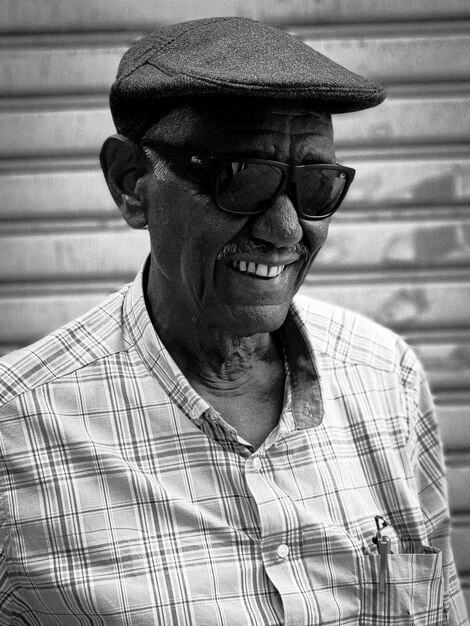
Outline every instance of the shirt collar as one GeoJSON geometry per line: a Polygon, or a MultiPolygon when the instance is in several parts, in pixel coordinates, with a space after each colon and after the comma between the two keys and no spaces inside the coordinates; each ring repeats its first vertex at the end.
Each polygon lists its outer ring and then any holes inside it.
{"type": "Polygon", "coordinates": [[[306,325],[294,301],[291,305],[285,321],[280,330],[289,370],[292,396],[292,410],[296,426],[299,429],[317,426],[322,422],[324,412],[320,382],[313,349],[306,325]]]}
{"type": "MultiPolygon", "coordinates": [[[[141,359],[149,371],[160,383],[168,395],[190,419],[198,422],[203,415],[213,413],[212,408],[191,386],[166,349],[152,325],[145,302],[144,287],[149,258],[144,263],[126,295],[124,306],[124,322],[141,359]]],[[[323,404],[320,383],[313,349],[305,322],[293,301],[285,321],[280,331],[289,373],[290,386],[291,408],[296,429],[301,429],[319,426],[323,417],[323,404]]]]}
{"type": "Polygon", "coordinates": [[[152,376],[156,378],[167,394],[181,409],[191,419],[196,420],[212,407],[196,393],[174,361],[160,339],[151,322],[146,305],[144,293],[144,287],[150,256],[144,263],[126,295],[124,303],[124,322],[139,355],[144,364],[152,376]]]}

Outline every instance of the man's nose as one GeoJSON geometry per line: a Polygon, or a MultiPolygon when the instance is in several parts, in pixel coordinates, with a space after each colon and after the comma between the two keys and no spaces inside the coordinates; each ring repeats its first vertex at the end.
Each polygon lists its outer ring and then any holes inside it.
{"type": "Polygon", "coordinates": [[[251,234],[255,238],[263,240],[270,243],[278,248],[286,247],[290,247],[300,242],[303,237],[303,231],[299,221],[298,215],[292,202],[286,193],[282,193],[268,209],[254,219],[252,223],[251,234]]]}

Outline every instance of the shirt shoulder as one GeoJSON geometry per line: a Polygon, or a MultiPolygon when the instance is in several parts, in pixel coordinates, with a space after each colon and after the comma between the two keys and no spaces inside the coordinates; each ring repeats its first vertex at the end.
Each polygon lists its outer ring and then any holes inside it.
{"type": "Polygon", "coordinates": [[[296,296],[294,302],[296,311],[306,330],[314,351],[324,353],[336,361],[352,364],[369,366],[379,370],[392,372],[401,369],[405,378],[415,379],[417,370],[421,367],[415,354],[402,338],[392,331],[360,314],[336,305],[327,303],[303,296],[296,296]]]}
{"type": "Polygon", "coordinates": [[[125,335],[123,321],[123,305],[129,285],[109,296],[106,300],[89,311],[33,344],[22,349],[13,352],[0,359],[0,408],[27,392],[66,376],[112,354],[127,350],[133,344],[125,335]]]}

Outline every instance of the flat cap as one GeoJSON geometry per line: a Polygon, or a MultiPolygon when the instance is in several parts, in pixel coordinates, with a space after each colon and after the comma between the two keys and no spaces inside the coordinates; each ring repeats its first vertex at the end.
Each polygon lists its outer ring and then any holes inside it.
{"type": "Polygon", "coordinates": [[[149,118],[156,120],[172,99],[177,98],[208,95],[297,99],[309,99],[332,113],[352,112],[378,105],[385,99],[385,92],[382,86],[350,71],[316,51],[297,38],[281,30],[253,20],[237,17],[221,17],[191,21],[172,25],[140,39],[123,56],[110,95],[110,106],[117,132],[132,138],[138,137],[149,124],[149,118]]]}

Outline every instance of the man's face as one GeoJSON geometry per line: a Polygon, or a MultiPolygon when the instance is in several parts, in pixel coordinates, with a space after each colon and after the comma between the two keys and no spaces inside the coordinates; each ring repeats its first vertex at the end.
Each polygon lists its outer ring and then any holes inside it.
{"type": "MultiPolygon", "coordinates": [[[[215,330],[243,336],[275,331],[283,322],[294,294],[298,291],[314,258],[326,239],[329,220],[309,221],[299,218],[290,199],[283,193],[266,212],[252,216],[239,216],[224,212],[214,204],[209,187],[185,169],[172,166],[146,178],[145,196],[151,244],[151,265],[148,288],[149,298],[161,306],[170,308],[177,316],[200,322],[211,332],[215,330]]],[[[195,155],[214,156],[240,156],[269,159],[297,165],[309,163],[334,163],[333,131],[329,115],[295,103],[265,104],[239,103],[210,114],[193,110],[176,112],[180,123],[174,133],[165,130],[165,124],[156,127],[154,138],[183,146],[195,155]]]]}

